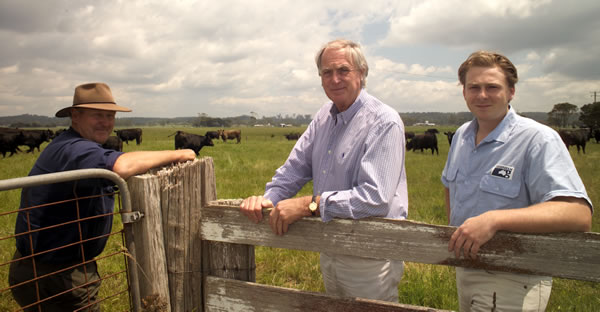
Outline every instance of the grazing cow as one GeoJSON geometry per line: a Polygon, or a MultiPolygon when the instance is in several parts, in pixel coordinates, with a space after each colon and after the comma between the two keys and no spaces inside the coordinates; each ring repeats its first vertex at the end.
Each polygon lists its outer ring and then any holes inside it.
{"type": "Polygon", "coordinates": [[[214,146],[212,139],[210,137],[187,133],[182,131],[178,131],[175,133],[175,149],[192,149],[198,155],[203,146],[214,146]]]}
{"type": "Polygon", "coordinates": [[[237,129],[233,130],[226,130],[222,129],[218,131],[224,143],[225,141],[226,143],[227,139],[237,139],[237,141],[238,145],[241,141],[241,130],[237,129]]]}
{"type": "Polygon", "coordinates": [[[54,135],[52,131],[48,129],[44,130],[22,130],[24,138],[20,145],[25,145],[29,147],[28,153],[32,153],[37,147],[38,153],[40,150],[40,145],[44,142],[50,142],[54,135]]]}
{"type": "Polygon", "coordinates": [[[453,137],[455,133],[456,132],[450,131],[446,132],[443,133],[447,136],[447,137],[449,145],[451,145],[453,137]]]}
{"type": "Polygon", "coordinates": [[[585,149],[586,143],[589,138],[589,134],[588,130],[582,129],[578,129],[570,130],[564,129],[558,131],[558,132],[568,150],[571,145],[575,145],[577,147],[577,151],[579,154],[580,146],[585,155],[585,149]]]}
{"type": "Polygon", "coordinates": [[[407,150],[411,150],[415,151],[418,149],[420,149],[422,153],[424,149],[431,149],[433,155],[434,151],[439,155],[436,135],[430,133],[418,134],[408,142],[406,146],[407,150]]]}
{"type": "Polygon", "coordinates": [[[142,141],[142,129],[138,128],[130,128],[132,129],[128,129],[114,130],[114,131],[121,140],[127,144],[129,140],[134,140],[136,141],[136,145],[139,145],[142,141]]]}
{"type": "Polygon", "coordinates": [[[205,134],[205,136],[210,138],[211,140],[214,139],[218,139],[220,135],[219,131],[207,131],[205,134]]]}
{"type": "Polygon", "coordinates": [[[597,144],[598,143],[600,142],[600,129],[595,129],[593,132],[593,136],[595,139],[597,144]]]}
{"type": "Polygon", "coordinates": [[[415,134],[414,132],[405,132],[405,140],[408,141],[410,139],[414,138],[415,134]]]}
{"type": "Polygon", "coordinates": [[[296,132],[292,132],[294,133],[285,134],[285,136],[287,139],[288,140],[298,140],[301,135],[301,133],[296,132]]]}
{"type": "Polygon", "coordinates": [[[103,148],[108,149],[116,150],[121,152],[123,149],[123,142],[119,137],[115,136],[109,136],[107,140],[102,146],[103,148]]]}
{"type": "Polygon", "coordinates": [[[0,128],[0,154],[1,152],[4,159],[6,154],[6,153],[10,152],[9,158],[18,152],[21,151],[18,146],[23,144],[24,136],[22,130],[9,128],[0,128]]]}

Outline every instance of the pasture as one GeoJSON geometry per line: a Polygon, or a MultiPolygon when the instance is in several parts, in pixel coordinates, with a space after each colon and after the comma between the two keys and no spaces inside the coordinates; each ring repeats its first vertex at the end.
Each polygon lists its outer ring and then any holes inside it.
{"type": "MultiPolygon", "coordinates": [[[[284,135],[293,132],[303,132],[303,128],[242,128],[241,145],[229,140],[225,143],[214,139],[215,147],[204,147],[200,152],[200,157],[207,156],[214,158],[217,181],[217,195],[218,199],[240,198],[263,193],[265,183],[269,181],[274,172],[285,160],[296,141],[288,141],[284,135]]],[[[443,132],[456,129],[447,127],[438,127],[439,156],[426,152],[407,152],[406,159],[409,199],[409,219],[432,224],[446,224],[443,189],[440,178],[445,163],[449,145],[443,132]]],[[[258,283],[293,288],[310,291],[324,292],[319,266],[319,255],[313,252],[256,247],[256,279],[258,283]]],[[[458,310],[453,267],[406,263],[404,276],[399,288],[400,303],[446,309],[458,310]]],[[[555,278],[548,311],[593,311],[600,305],[600,283],[575,281],[555,278]]],[[[596,204],[600,203],[599,184],[600,145],[589,141],[586,150],[587,154],[578,154],[573,146],[570,152],[592,200],[596,204]]],[[[217,129],[182,127],[143,127],[143,143],[139,145],[130,142],[123,147],[124,151],[174,149],[174,137],[170,135],[179,130],[202,135],[208,130],[217,129]]],[[[9,158],[0,159],[0,179],[26,176],[39,153],[29,154],[21,153],[9,158]]],[[[0,213],[16,209],[19,203],[19,191],[0,192],[0,213]]],[[[11,240],[0,241],[0,262],[6,262],[12,258],[15,243],[11,240]]],[[[114,298],[103,304],[103,311],[122,311],[126,306],[126,298],[114,298]]],[[[0,217],[0,238],[9,235],[14,231],[14,217],[0,217]]],[[[16,309],[9,293],[2,293],[0,297],[0,311],[16,309]]],[[[121,249],[122,244],[120,238],[112,237],[105,252],[121,249]]],[[[0,289],[7,287],[7,267],[0,267],[0,289]]],[[[103,289],[122,288],[122,280],[103,282],[103,289]]],[[[592,231],[600,233],[600,217],[595,213],[592,231]]],[[[120,266],[121,257],[110,263],[100,263],[100,267],[120,266]]],[[[302,189],[299,195],[310,195],[312,186],[308,184],[302,189]]],[[[407,131],[424,132],[426,127],[407,127],[407,131]]],[[[115,218],[115,227],[120,227],[119,218],[115,218]]]]}

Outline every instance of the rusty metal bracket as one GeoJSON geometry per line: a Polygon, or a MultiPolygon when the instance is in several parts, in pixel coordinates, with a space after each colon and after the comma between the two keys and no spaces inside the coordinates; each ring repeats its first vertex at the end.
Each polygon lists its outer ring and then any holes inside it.
{"type": "Polygon", "coordinates": [[[119,213],[121,214],[122,223],[133,223],[141,220],[144,216],[144,214],[138,211],[134,211],[130,212],[123,212],[119,213]]]}

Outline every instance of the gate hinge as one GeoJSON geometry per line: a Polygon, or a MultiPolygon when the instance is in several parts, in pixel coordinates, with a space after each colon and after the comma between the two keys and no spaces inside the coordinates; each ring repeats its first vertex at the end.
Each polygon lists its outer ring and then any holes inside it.
{"type": "Polygon", "coordinates": [[[121,215],[122,222],[123,224],[128,223],[133,223],[141,220],[144,216],[144,214],[138,211],[134,211],[132,212],[122,212],[121,215]]]}

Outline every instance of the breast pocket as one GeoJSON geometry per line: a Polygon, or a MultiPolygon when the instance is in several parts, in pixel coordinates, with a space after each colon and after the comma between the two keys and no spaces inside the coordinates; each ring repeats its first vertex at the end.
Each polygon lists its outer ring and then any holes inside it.
{"type": "Polygon", "coordinates": [[[445,176],[449,186],[450,193],[455,203],[461,204],[467,201],[475,196],[477,190],[477,186],[474,182],[476,178],[469,179],[464,173],[460,171],[458,166],[451,166],[447,171],[445,176]]]}
{"type": "Polygon", "coordinates": [[[444,174],[445,174],[445,178],[449,183],[455,182],[458,170],[458,167],[456,166],[450,166],[444,174]]]}
{"type": "Polygon", "coordinates": [[[517,198],[520,192],[521,184],[521,180],[512,180],[494,177],[489,175],[482,176],[479,187],[481,191],[480,205],[493,206],[494,209],[512,207],[514,204],[514,199],[517,198]]]}

